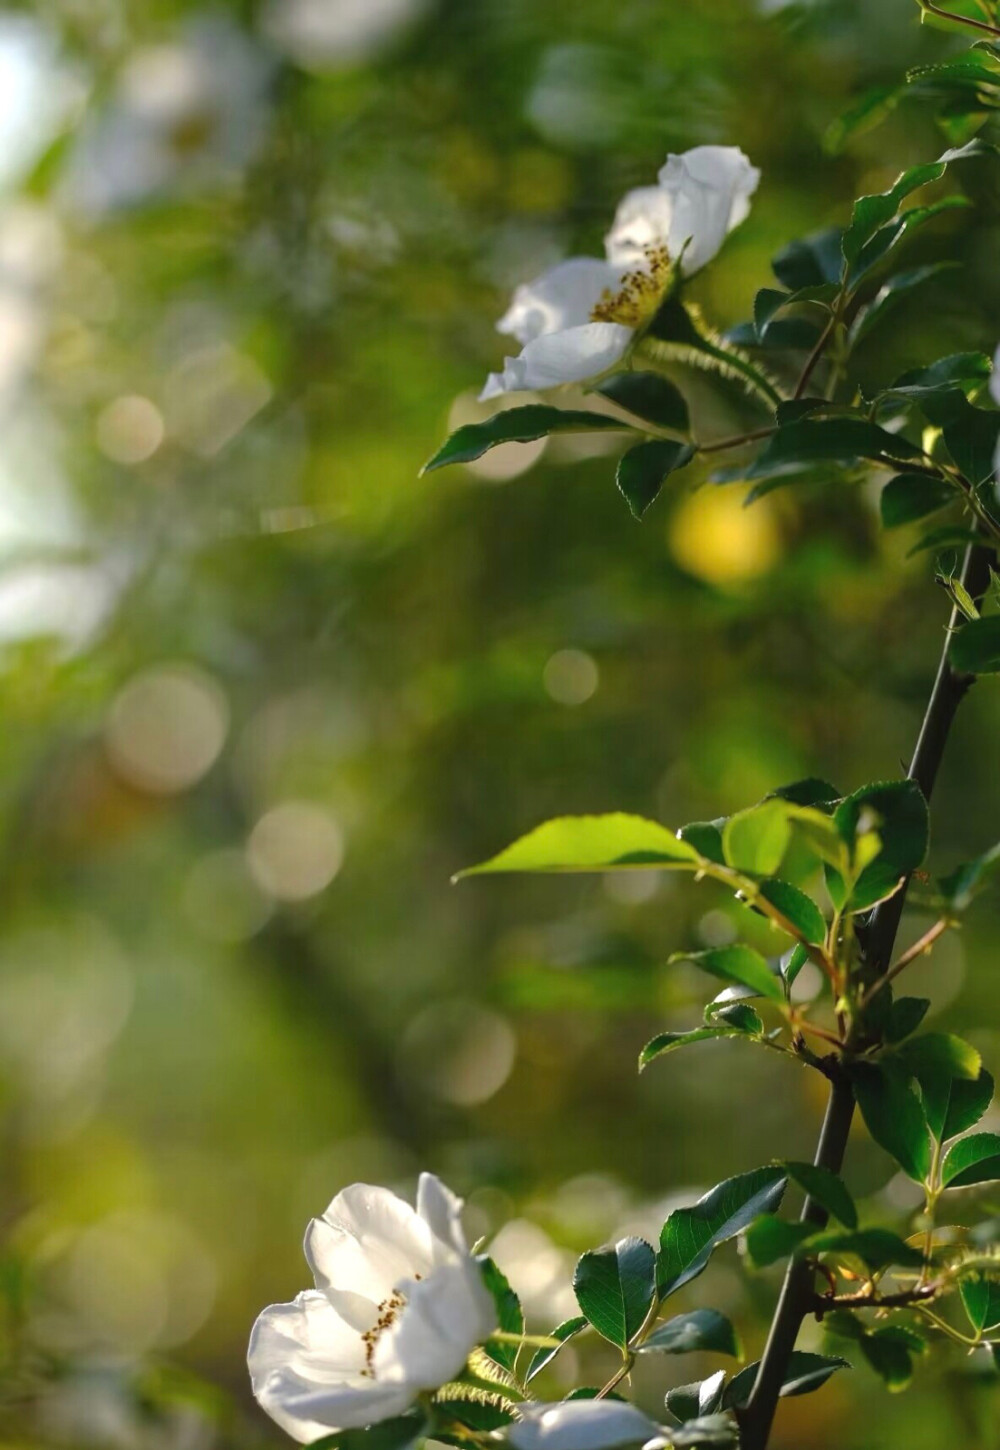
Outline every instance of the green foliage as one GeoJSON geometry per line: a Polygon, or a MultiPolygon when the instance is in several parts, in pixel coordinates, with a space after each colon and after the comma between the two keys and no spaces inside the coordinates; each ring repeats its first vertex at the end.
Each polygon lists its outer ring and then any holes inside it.
{"type": "Polygon", "coordinates": [[[637,445],[621,456],[616,473],[616,482],[634,517],[640,519],[658,495],[665,480],[671,473],[684,468],[695,455],[692,447],[669,440],[654,440],[637,445]]]}
{"type": "Polygon", "coordinates": [[[852,1198],[839,1176],[825,1168],[808,1163],[785,1160],[780,1165],[794,1182],[848,1229],[856,1229],[858,1220],[857,1210],[852,1198]]]}
{"type": "Polygon", "coordinates": [[[554,433],[609,430],[621,431],[625,424],[604,414],[565,410],[533,404],[504,410],[482,423],[465,425],[454,432],[424,466],[424,473],[453,464],[474,461],[492,448],[504,443],[533,441],[554,433]]]}
{"type": "MultiPolygon", "coordinates": [[[[781,1397],[794,1397],[815,1392],[838,1370],[851,1367],[848,1361],[841,1358],[796,1350],[790,1355],[786,1373],[780,1391],[781,1397]]],[[[741,1370],[727,1385],[723,1400],[725,1407],[735,1407],[745,1402],[753,1387],[759,1365],[754,1363],[741,1370]]]]}
{"type": "Polygon", "coordinates": [[[779,1205],[786,1185],[786,1176],[780,1168],[766,1167],[725,1180],[701,1198],[694,1206],[675,1210],[666,1220],[661,1231],[657,1270],[657,1282],[661,1298],[665,1298],[701,1273],[707,1264],[714,1249],[742,1232],[759,1214],[771,1211],[779,1205]]]}
{"type": "MultiPolygon", "coordinates": [[[[497,1314],[497,1327],[506,1334],[518,1336],[524,1332],[524,1316],[519,1299],[508,1280],[491,1257],[484,1255],[479,1258],[479,1265],[487,1288],[493,1298],[497,1314]]],[[[486,1350],[490,1357],[507,1370],[513,1369],[517,1356],[517,1346],[497,1339],[487,1341],[486,1350]]]]}
{"type": "Polygon", "coordinates": [[[854,1062],[849,1068],[852,1083],[865,1124],[873,1139],[892,1156],[908,1176],[919,1182],[924,1182],[930,1170],[931,1155],[927,1120],[920,1099],[907,1080],[907,1075],[899,1069],[875,1062],[854,1062]]]}
{"type": "Polygon", "coordinates": [[[577,1263],[573,1285],[580,1307],[589,1322],[602,1336],[624,1349],[646,1320],[656,1293],[656,1257],[652,1248],[643,1240],[632,1237],[623,1239],[612,1247],[584,1254],[577,1263]]]}
{"type": "Polygon", "coordinates": [[[575,1316],[562,1322],[552,1330],[549,1337],[558,1341],[558,1345],[537,1350],[531,1360],[525,1376],[525,1384],[529,1383],[553,1362],[562,1346],[586,1328],[588,1321],[586,1316],[575,1316]]]}
{"type": "Polygon", "coordinates": [[[678,1315],[656,1327],[640,1346],[640,1352],[676,1354],[695,1352],[713,1352],[739,1357],[741,1351],[736,1331],[726,1316],[713,1309],[699,1309],[678,1315]]]}

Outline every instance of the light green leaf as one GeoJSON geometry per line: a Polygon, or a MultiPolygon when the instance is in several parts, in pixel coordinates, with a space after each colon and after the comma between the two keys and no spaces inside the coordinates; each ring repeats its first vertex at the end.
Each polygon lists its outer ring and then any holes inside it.
{"type": "Polygon", "coordinates": [[[915,780],[902,780],[865,786],[841,802],[834,815],[834,821],[845,843],[851,848],[866,834],[877,833],[880,848],[877,855],[861,871],[850,894],[848,906],[852,912],[863,910],[894,893],[903,878],[921,865],[926,854],[929,838],[929,818],[926,802],[915,780]]]}
{"type": "Polygon", "coordinates": [[[815,1230],[813,1225],[788,1221],[771,1214],[760,1215],[748,1228],[745,1237],[746,1250],[751,1263],[758,1268],[763,1268],[792,1255],[803,1240],[809,1238],[815,1230]]]}
{"type": "MultiPolygon", "coordinates": [[[[483,1254],[477,1260],[485,1283],[494,1301],[497,1314],[497,1327],[507,1335],[520,1336],[524,1331],[524,1317],[519,1298],[506,1277],[492,1258],[483,1254]]],[[[508,1371],[513,1369],[518,1354],[518,1344],[491,1339],[485,1344],[485,1351],[491,1359],[508,1371]]]]}
{"type": "Polygon", "coordinates": [[[983,1277],[969,1277],[961,1280],[959,1286],[960,1295],[967,1314],[974,1329],[977,1333],[996,1328],[1000,1323],[1000,1284],[983,1277]]]}
{"type": "Polygon", "coordinates": [[[957,1139],[945,1153],[942,1165],[942,1182],[946,1187],[957,1188],[1000,1179],[1000,1135],[984,1132],[957,1139]]]}
{"type": "Polygon", "coordinates": [[[754,1013],[760,1029],[751,1030],[745,1027],[729,1025],[710,1025],[684,1032],[664,1032],[656,1035],[642,1049],[639,1059],[639,1070],[643,1071],[653,1061],[676,1049],[703,1041],[727,1038],[741,1038],[753,1040],[762,1036],[763,1026],[759,1017],[754,1013]]]}
{"type": "Polygon", "coordinates": [[[697,851],[658,823],[633,815],[615,813],[596,816],[559,817],[544,823],[489,860],[459,873],[456,880],[472,875],[503,872],[600,872],[624,868],[697,869],[700,859],[697,851]]]}
{"type": "Polygon", "coordinates": [[[556,409],[546,405],[531,404],[503,410],[484,422],[464,425],[455,431],[424,466],[422,474],[448,465],[473,461],[497,445],[510,442],[529,442],[556,432],[607,431],[624,432],[628,426],[622,421],[604,414],[556,409]]]}
{"type": "Polygon", "coordinates": [[[792,835],[790,820],[793,808],[785,801],[776,797],[729,817],[722,831],[723,849],[727,863],[739,870],[765,877],[772,877],[778,872],[792,835]]]}
{"type": "Polygon", "coordinates": [[[776,878],[761,882],[759,889],[760,895],[783,916],[794,934],[807,943],[814,945],[825,942],[827,925],[824,916],[814,901],[794,884],[776,878]]]}
{"type": "Polygon", "coordinates": [[[714,1249],[743,1231],[759,1214],[772,1211],[780,1204],[787,1180],[781,1169],[769,1166],[725,1180],[707,1193],[692,1207],[675,1210],[667,1219],[661,1231],[657,1273],[661,1297],[665,1297],[700,1274],[708,1262],[714,1249]]]}
{"type": "Polygon", "coordinates": [[[696,952],[683,952],[674,954],[669,960],[671,964],[680,961],[688,961],[721,980],[743,984],[763,996],[775,1001],[783,1001],[784,997],[780,979],[770,968],[765,958],[749,946],[738,944],[696,952]]]}
{"type": "Polygon", "coordinates": [[[624,1350],[643,1323],[651,1307],[656,1290],[656,1255],[649,1244],[635,1236],[621,1239],[615,1246],[583,1254],[577,1264],[573,1284],[580,1307],[587,1319],[602,1336],[624,1350]]]}
{"type": "Polygon", "coordinates": [[[564,1321],[552,1331],[550,1337],[558,1341],[558,1345],[539,1349],[532,1358],[525,1376],[525,1384],[529,1383],[555,1359],[563,1345],[587,1327],[588,1321],[585,1316],[576,1316],[564,1321]]]}

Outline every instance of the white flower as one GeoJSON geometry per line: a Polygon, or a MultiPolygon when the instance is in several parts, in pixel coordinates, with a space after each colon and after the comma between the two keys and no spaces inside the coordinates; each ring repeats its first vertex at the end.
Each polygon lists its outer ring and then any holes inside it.
{"type": "Polygon", "coordinates": [[[565,383],[586,381],[612,368],[625,356],[637,329],[653,315],[663,296],[676,264],[687,277],[714,258],[729,231],[746,218],[760,174],[737,147],[704,146],[667,158],[656,185],[630,191],[623,199],[605,241],[607,260],[579,257],[559,263],[531,282],[518,287],[497,329],[523,344],[519,356],[506,358],[502,372],[491,374],[481,395],[483,400],[511,391],[541,391],[565,383]]]}
{"type": "Polygon", "coordinates": [[[248,1361],[254,1395],[270,1416],[298,1441],[309,1442],[335,1430],[359,1427],[404,1413],[422,1391],[435,1390],[461,1372],[472,1349],[496,1328],[496,1309],[467,1246],[459,1219],[461,1203],[433,1174],[421,1174],[415,1210],[386,1189],[357,1183],[338,1194],[321,1218],[310,1222],[303,1245],[317,1288],[299,1294],[291,1304],[272,1305],[262,1312],[252,1330],[248,1361]]]}
{"type": "Polygon", "coordinates": [[[649,247],[665,246],[672,259],[680,259],[681,272],[688,277],[714,259],[729,232],[748,217],[751,199],[761,175],[738,147],[699,146],[681,155],[670,154],[658,175],[658,185],[629,191],[619,205],[612,228],[604,240],[609,261],[620,264],[641,263],[649,247]]]}
{"type": "Polygon", "coordinates": [[[506,1437],[515,1450],[610,1450],[614,1447],[642,1445],[660,1433],[660,1428],[632,1404],[613,1400],[580,1399],[554,1404],[519,1406],[520,1421],[510,1426],[506,1437]]]}

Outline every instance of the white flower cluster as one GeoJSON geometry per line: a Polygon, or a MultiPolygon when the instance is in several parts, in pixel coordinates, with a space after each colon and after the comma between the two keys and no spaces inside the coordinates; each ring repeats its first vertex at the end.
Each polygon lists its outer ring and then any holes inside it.
{"type": "Polygon", "coordinates": [[[582,256],[563,261],[515,290],[510,307],[497,324],[499,332],[513,336],[523,347],[518,356],[505,358],[503,372],[490,374],[481,396],[485,400],[510,391],[541,391],[560,384],[586,381],[612,368],[624,357],[637,331],[654,315],[677,269],[683,277],[691,276],[715,257],[729,232],[746,218],[761,175],[739,148],[707,145],[668,157],[654,185],[631,190],[621,201],[605,241],[606,260],[582,256]]]}
{"type": "MultiPolygon", "coordinates": [[[[340,1430],[364,1427],[403,1414],[418,1399],[460,1376],[472,1351],[496,1330],[496,1308],[476,1262],[468,1250],[460,1220],[461,1201],[434,1175],[422,1174],[415,1209],[385,1189],[357,1183],[338,1194],[323,1215],[308,1225],[304,1248],[317,1288],[300,1293],[293,1302],[269,1306],[259,1315],[251,1334],[248,1361],[254,1395],[267,1413],[295,1439],[306,1444],[340,1430]]],[[[506,1433],[512,1450],[610,1450],[614,1447],[663,1445],[660,1428],[633,1405],[614,1400],[579,1400],[553,1404],[526,1404],[506,1433]]]]}

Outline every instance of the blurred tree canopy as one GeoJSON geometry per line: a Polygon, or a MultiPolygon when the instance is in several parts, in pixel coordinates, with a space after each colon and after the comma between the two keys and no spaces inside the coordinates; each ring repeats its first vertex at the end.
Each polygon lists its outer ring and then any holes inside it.
{"type": "MultiPolygon", "coordinates": [[[[620,193],[653,177],[666,152],[709,141],[740,144],[764,174],[751,217],[694,291],[717,326],[741,319],[783,241],[845,218],[850,199],[942,149],[932,117],[911,105],[831,156],[827,128],[859,94],[950,48],[950,37],[920,28],[911,0],[706,1],[288,0],[210,5],[171,0],[46,0],[0,11],[0,802],[3,858],[0,975],[5,1437],[16,1444],[182,1447],[275,1440],[250,1403],[242,1357],[254,1313],[302,1286],[301,1228],[346,1181],[368,1178],[407,1188],[419,1166],[438,1170],[469,1197],[473,1233],[499,1233],[496,1251],[541,1328],[563,1317],[570,1250],[656,1222],[673,1196],[706,1184],[724,1151],[734,1173],[769,1157],[789,1091],[784,1063],[748,1062],[739,1101],[713,1047],[635,1079],[633,1056],[652,1031],[693,1021],[691,980],[659,969],[674,947],[729,940],[740,906],[663,880],[448,882],[547,814],[629,808],[675,823],[747,806],[777,782],[817,773],[844,786],[896,773],[912,742],[946,613],[904,538],[881,535],[865,489],[786,491],[745,510],[741,493],[693,479],[667,491],[639,526],[610,483],[605,438],[506,446],[469,468],[417,478],[447,426],[477,416],[477,389],[504,349],[493,328],[514,283],[599,241],[620,193]]],[[[920,257],[960,256],[960,279],[930,286],[869,343],[872,366],[911,367],[947,351],[994,348],[1000,329],[999,213],[988,197],[976,213],[949,213],[920,242],[920,257]]],[[[879,1444],[986,1443],[990,1390],[953,1371],[929,1372],[899,1401],[863,1370],[825,1392],[826,1425],[788,1412],[782,1444],[868,1446],[876,1396],[879,1444]]],[[[995,840],[1000,801],[995,745],[1000,703],[987,682],[962,716],[940,793],[934,860],[944,867],[995,840]]],[[[996,911],[986,903],[932,967],[938,1004],[958,1000],[984,1054],[1000,1046],[1000,1011],[990,984],[996,911]]],[[[860,1185],[878,1202],[903,1192],[876,1148],[858,1144],[860,1185]]],[[[742,397],[705,383],[694,404],[719,429],[745,419],[742,397]]],[[[712,1265],[714,1303],[739,1303],[741,1269],[712,1265]]],[[[805,1157],[822,1103],[817,1094],[788,1153],[805,1157]]],[[[762,1316],[774,1287],[748,1280],[762,1316]]]]}

